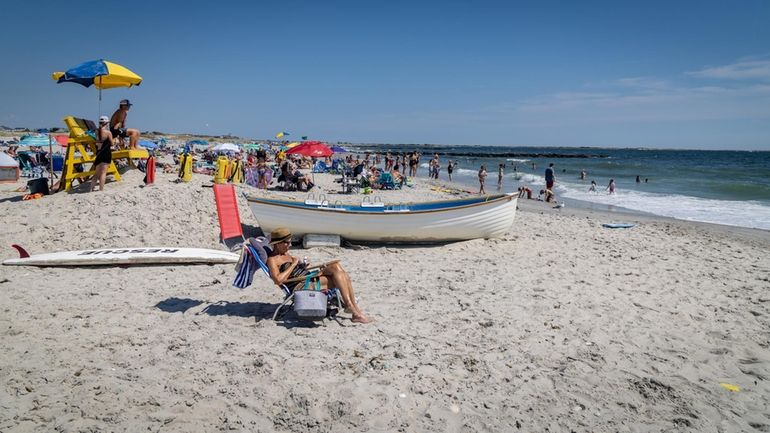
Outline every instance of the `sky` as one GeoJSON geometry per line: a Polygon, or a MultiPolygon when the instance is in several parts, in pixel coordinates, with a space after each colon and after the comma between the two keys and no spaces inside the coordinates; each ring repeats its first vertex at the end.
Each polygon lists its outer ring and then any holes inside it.
{"type": "Polygon", "coordinates": [[[133,104],[127,124],[140,130],[214,135],[229,134],[258,139],[272,138],[279,131],[320,140],[362,143],[415,143],[532,146],[576,146],[770,150],[770,1],[741,1],[487,1],[234,1],[204,2],[139,0],[130,2],[44,1],[12,1],[4,5],[0,39],[3,60],[0,70],[0,125],[30,127],[62,126],[66,114],[95,119],[100,114],[111,115],[120,99],[129,98],[133,104]],[[84,61],[103,58],[123,65],[144,77],[140,87],[104,90],[100,104],[97,90],[70,83],[57,84],[50,78],[53,71],[64,71],[84,61]]]}

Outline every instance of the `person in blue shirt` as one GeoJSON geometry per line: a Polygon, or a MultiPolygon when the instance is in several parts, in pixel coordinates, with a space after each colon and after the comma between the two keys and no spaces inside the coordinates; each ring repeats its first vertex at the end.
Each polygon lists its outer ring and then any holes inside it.
{"type": "Polygon", "coordinates": [[[552,190],[553,187],[555,182],[555,175],[553,167],[555,165],[552,163],[550,163],[549,166],[545,171],[546,189],[551,190],[552,190]]]}

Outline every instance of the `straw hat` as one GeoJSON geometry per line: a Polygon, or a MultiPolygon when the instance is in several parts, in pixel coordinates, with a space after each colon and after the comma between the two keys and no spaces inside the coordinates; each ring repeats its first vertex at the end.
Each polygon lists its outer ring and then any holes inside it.
{"type": "Polygon", "coordinates": [[[273,245],[286,241],[291,241],[292,235],[289,229],[284,227],[280,227],[271,231],[270,236],[271,242],[268,244],[273,245]]]}

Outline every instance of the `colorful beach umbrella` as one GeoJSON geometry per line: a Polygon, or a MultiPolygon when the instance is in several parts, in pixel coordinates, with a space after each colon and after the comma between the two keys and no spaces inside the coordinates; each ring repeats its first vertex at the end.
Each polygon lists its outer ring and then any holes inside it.
{"type": "Polygon", "coordinates": [[[240,147],[232,143],[222,143],[217,145],[211,150],[218,153],[224,153],[233,152],[237,153],[241,152],[241,151],[240,147]]]}
{"type": "Polygon", "coordinates": [[[300,145],[302,143],[298,142],[292,142],[290,143],[285,146],[289,149],[293,148],[300,145]]]}
{"type": "Polygon", "coordinates": [[[282,138],[282,137],[290,135],[288,132],[282,131],[275,135],[276,138],[282,138]]]}
{"type": "Polygon", "coordinates": [[[322,157],[331,156],[333,153],[329,147],[322,143],[318,141],[306,141],[295,147],[288,150],[286,154],[297,154],[310,157],[322,157]]]}
{"type": "Polygon", "coordinates": [[[93,85],[100,90],[104,89],[120,87],[130,87],[141,84],[143,78],[124,66],[101,59],[84,62],[64,72],[53,72],[52,77],[57,83],[72,82],[80,84],[86,87],[93,85]]]}
{"type": "Polygon", "coordinates": [[[42,134],[36,134],[32,135],[27,135],[22,137],[18,145],[25,146],[36,146],[34,147],[48,146],[50,143],[48,135],[42,134]]]}
{"type": "Polygon", "coordinates": [[[68,146],[68,142],[69,136],[67,135],[55,135],[54,138],[58,144],[62,146],[62,147],[66,147],[68,146]]]}

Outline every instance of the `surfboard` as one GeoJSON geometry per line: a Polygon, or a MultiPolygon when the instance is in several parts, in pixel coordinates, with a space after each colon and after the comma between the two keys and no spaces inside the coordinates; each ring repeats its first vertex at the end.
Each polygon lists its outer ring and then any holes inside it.
{"type": "Polygon", "coordinates": [[[606,228],[630,228],[635,226],[635,224],[627,223],[605,223],[601,225],[606,228]]]}
{"type": "Polygon", "coordinates": [[[218,250],[195,248],[161,247],[152,247],[148,248],[112,248],[59,252],[31,255],[24,258],[25,252],[20,251],[22,258],[3,260],[2,265],[38,266],[42,267],[75,266],[147,265],[202,264],[215,264],[236,263],[239,258],[239,254],[218,250]]]}

